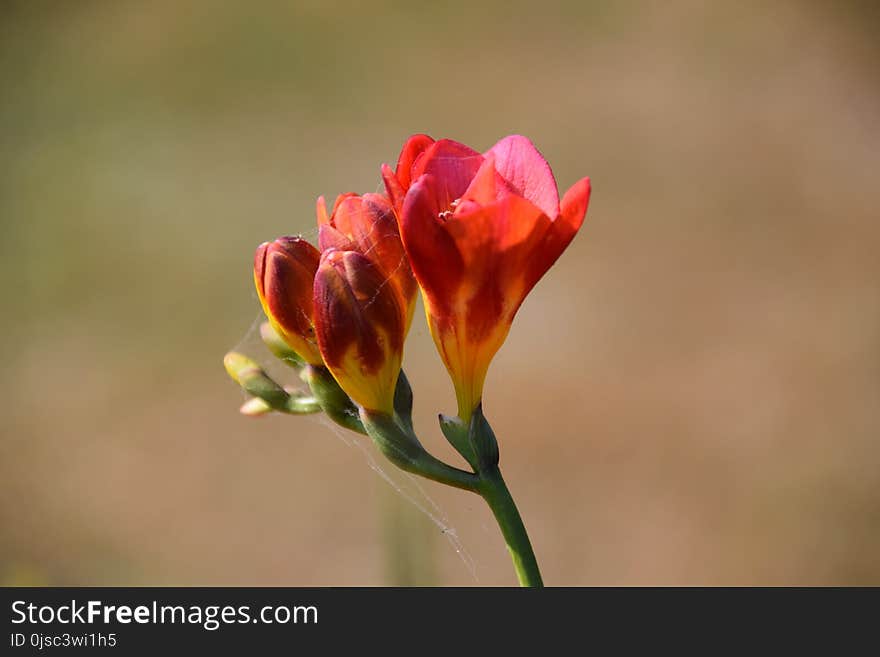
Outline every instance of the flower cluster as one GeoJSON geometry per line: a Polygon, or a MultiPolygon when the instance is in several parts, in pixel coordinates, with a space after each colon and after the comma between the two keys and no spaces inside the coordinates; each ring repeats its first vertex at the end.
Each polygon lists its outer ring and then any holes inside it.
{"type": "Polygon", "coordinates": [[[452,140],[415,135],[405,143],[394,169],[384,164],[381,169],[386,194],[340,194],[329,213],[323,196],[317,200],[318,247],[295,235],[259,245],[254,258],[254,282],[268,322],[260,332],[274,354],[297,367],[310,393],[292,392],[275,383],[251,358],[232,352],[224,359],[228,372],[252,398],[241,408],[244,414],[257,415],[272,411],[300,414],[322,411],[344,427],[369,435],[382,452],[399,467],[442,483],[481,494],[493,510],[507,542],[521,584],[541,585],[541,576],[523,524],[498,469],[498,449],[494,434],[482,412],[482,392],[488,369],[524,299],[570,243],[584,220],[590,194],[589,178],[578,181],[560,198],[551,168],[529,140],[519,135],[507,136],[483,154],[452,140]],[[442,433],[472,467],[472,472],[452,467],[429,454],[416,437],[411,420],[412,392],[401,369],[403,349],[420,289],[429,328],[457,393],[458,417],[440,416],[442,433]]]}
{"type": "Polygon", "coordinates": [[[416,134],[405,143],[395,168],[381,167],[387,194],[341,194],[329,214],[323,197],[317,201],[318,249],[299,237],[283,237],[257,248],[254,265],[255,284],[266,316],[285,342],[308,364],[327,367],[339,385],[360,408],[391,413],[406,334],[412,320],[416,289],[421,289],[431,334],[455,386],[459,416],[466,422],[480,402],[488,365],[506,338],[513,318],[527,294],[567,247],[584,220],[591,188],[588,177],[576,182],[560,200],[551,168],[530,141],[522,136],[508,136],[482,154],[458,142],[416,134]]]}

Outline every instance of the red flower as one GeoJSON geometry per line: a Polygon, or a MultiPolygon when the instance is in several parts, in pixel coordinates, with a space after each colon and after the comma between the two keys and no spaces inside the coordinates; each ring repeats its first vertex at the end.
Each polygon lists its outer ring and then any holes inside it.
{"type": "Polygon", "coordinates": [[[590,194],[590,179],[584,178],[571,187],[560,202],[556,182],[549,165],[527,138],[515,135],[504,138],[483,155],[451,139],[435,141],[424,135],[415,135],[404,145],[395,171],[383,165],[383,176],[388,194],[397,213],[401,236],[414,273],[423,293],[429,325],[436,344],[455,384],[460,416],[466,421],[480,401],[488,365],[506,338],[512,320],[525,297],[566,248],[583,222],[590,194]]]}
{"type": "Polygon", "coordinates": [[[318,365],[322,363],[312,319],[313,311],[313,283],[321,255],[316,248],[300,237],[282,237],[270,243],[263,243],[256,250],[254,262],[254,279],[259,298],[264,311],[271,324],[288,345],[307,362],[318,365]]]}
{"type": "Polygon", "coordinates": [[[392,414],[395,389],[401,366],[406,317],[400,296],[394,286],[386,285],[386,274],[367,257],[355,251],[340,251],[331,248],[323,253],[314,283],[315,326],[321,353],[326,364],[342,389],[359,405],[368,410],[392,414]]]}
{"type": "Polygon", "coordinates": [[[351,193],[338,196],[330,215],[328,215],[324,197],[319,197],[317,203],[317,217],[319,228],[318,246],[322,252],[332,248],[345,251],[356,251],[369,258],[393,285],[401,297],[401,304],[406,310],[406,329],[410,325],[415,305],[417,286],[408,262],[400,237],[396,218],[392,206],[384,196],[377,194],[365,194],[361,196],[351,193]]]}

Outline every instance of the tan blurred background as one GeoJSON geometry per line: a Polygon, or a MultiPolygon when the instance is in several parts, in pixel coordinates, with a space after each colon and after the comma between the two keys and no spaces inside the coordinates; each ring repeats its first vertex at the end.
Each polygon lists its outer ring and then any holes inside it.
{"type": "MultiPolygon", "coordinates": [[[[880,584],[880,55],[877,12],[872,2],[495,2],[399,3],[21,2],[0,6],[0,266],[5,283],[0,391],[0,583],[282,585],[513,584],[514,574],[492,518],[480,499],[427,482],[421,488],[386,466],[402,496],[375,474],[358,440],[314,418],[245,419],[236,413],[243,396],[222,370],[222,355],[233,346],[263,358],[253,327],[259,313],[249,267],[255,244],[288,232],[313,236],[316,195],[380,189],[379,168],[414,131],[452,137],[482,149],[514,131],[531,137],[551,163],[563,190],[584,174],[593,178],[594,197],[583,231],[528,299],[490,373],[484,405],[501,441],[503,470],[521,508],[548,584],[880,584]],[[404,498],[409,497],[443,521],[438,525],[404,498]]],[[[436,426],[435,412],[454,410],[452,391],[423,323],[417,320],[407,348],[420,432],[434,452],[453,459],[436,426]]]]}

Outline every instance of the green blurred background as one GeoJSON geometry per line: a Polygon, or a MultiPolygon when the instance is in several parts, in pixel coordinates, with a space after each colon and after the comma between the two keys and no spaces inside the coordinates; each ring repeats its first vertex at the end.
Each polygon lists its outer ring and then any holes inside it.
{"type": "MultiPolygon", "coordinates": [[[[243,396],[222,370],[222,355],[234,347],[263,358],[253,327],[259,313],[249,269],[255,244],[291,232],[314,236],[315,196],[380,190],[379,163],[393,162],[404,139],[414,131],[452,137],[483,150],[508,133],[528,134],[551,162],[563,190],[584,174],[593,177],[594,198],[582,233],[525,303],[490,373],[484,405],[501,441],[502,464],[549,584],[880,584],[880,54],[876,5],[869,2],[290,2],[155,2],[9,2],[0,5],[0,266],[4,282],[0,459],[0,582],[34,584],[173,584],[252,585],[514,584],[513,570],[490,514],[478,498],[385,470],[405,493],[400,495],[370,468],[371,448],[314,418],[243,418],[236,413],[243,396]],[[437,524],[405,498],[443,520],[437,524]]],[[[454,410],[452,390],[419,317],[406,349],[420,432],[435,453],[454,459],[436,427],[435,412],[454,410]]]]}

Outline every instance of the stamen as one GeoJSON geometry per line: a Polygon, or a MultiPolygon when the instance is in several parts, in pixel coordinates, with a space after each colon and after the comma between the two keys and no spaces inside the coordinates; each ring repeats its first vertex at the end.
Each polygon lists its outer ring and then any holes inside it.
{"type": "Polygon", "coordinates": [[[457,208],[461,200],[459,197],[450,203],[450,209],[440,212],[438,216],[441,221],[446,221],[453,217],[455,209],[457,208]]]}

